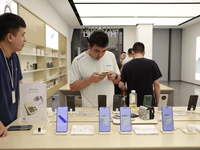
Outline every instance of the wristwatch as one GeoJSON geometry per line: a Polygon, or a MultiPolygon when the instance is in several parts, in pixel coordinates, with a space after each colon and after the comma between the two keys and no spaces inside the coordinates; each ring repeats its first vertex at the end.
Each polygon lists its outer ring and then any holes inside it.
{"type": "Polygon", "coordinates": [[[115,81],[118,77],[118,74],[115,75],[115,81]]]}

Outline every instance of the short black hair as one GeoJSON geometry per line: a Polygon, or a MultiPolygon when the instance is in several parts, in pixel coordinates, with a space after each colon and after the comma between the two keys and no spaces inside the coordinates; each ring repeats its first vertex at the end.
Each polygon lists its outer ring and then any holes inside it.
{"type": "Polygon", "coordinates": [[[104,48],[108,46],[109,40],[108,35],[104,32],[100,30],[97,30],[95,31],[91,34],[89,39],[89,43],[91,46],[92,47],[95,45],[99,47],[103,47],[104,48]]]}
{"type": "Polygon", "coordinates": [[[0,16],[0,41],[3,41],[5,37],[8,33],[12,33],[15,37],[17,35],[17,31],[18,32],[20,27],[26,28],[26,24],[24,20],[19,16],[12,13],[5,13],[1,15],[0,16]]]}
{"type": "Polygon", "coordinates": [[[143,53],[145,49],[145,48],[144,44],[140,42],[136,42],[133,46],[133,50],[131,51],[134,51],[136,53],[143,53]]]}
{"type": "Polygon", "coordinates": [[[131,55],[132,53],[133,48],[129,48],[128,50],[128,54],[131,55]]]}
{"type": "Polygon", "coordinates": [[[123,53],[126,54],[126,53],[127,52],[123,51],[120,53],[123,54],[123,53]]]}

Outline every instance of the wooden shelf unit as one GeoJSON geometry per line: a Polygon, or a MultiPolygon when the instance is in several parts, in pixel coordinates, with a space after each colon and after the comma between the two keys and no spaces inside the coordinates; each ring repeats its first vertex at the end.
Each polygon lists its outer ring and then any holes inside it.
{"type": "Polygon", "coordinates": [[[20,60],[23,77],[23,82],[26,83],[46,83],[47,87],[47,98],[56,93],[60,87],[64,86],[67,82],[67,56],[66,58],[67,52],[67,39],[65,36],[58,32],[58,49],[53,49],[46,46],[46,23],[25,8],[23,6],[19,5],[19,14],[25,21],[27,26],[26,31],[25,38],[26,36],[27,41],[22,51],[18,52],[19,60],[20,60]],[[37,65],[37,69],[33,68],[36,63],[37,65]]]}

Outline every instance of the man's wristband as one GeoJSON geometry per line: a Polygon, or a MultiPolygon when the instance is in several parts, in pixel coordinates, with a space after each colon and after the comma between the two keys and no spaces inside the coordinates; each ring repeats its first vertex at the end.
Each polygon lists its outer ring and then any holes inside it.
{"type": "Polygon", "coordinates": [[[118,74],[115,75],[115,81],[118,77],[118,74]]]}

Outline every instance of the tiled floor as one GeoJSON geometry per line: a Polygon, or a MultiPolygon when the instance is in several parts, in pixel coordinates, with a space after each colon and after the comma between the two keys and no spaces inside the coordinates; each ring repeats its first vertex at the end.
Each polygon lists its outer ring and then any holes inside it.
{"type": "Polygon", "coordinates": [[[174,88],[174,106],[187,106],[188,104],[189,96],[192,95],[199,95],[198,102],[197,101],[197,106],[200,106],[200,86],[198,85],[188,83],[184,82],[173,81],[171,82],[165,82],[161,81],[160,83],[164,85],[168,86],[172,88],[174,88]]]}

